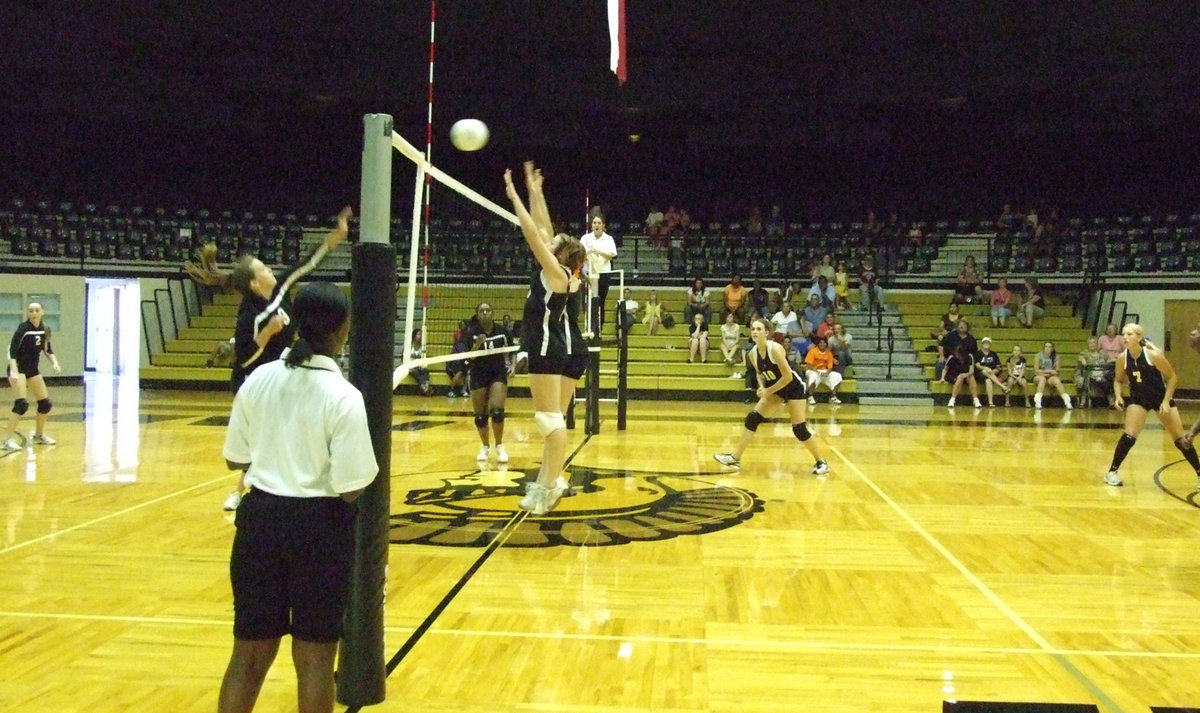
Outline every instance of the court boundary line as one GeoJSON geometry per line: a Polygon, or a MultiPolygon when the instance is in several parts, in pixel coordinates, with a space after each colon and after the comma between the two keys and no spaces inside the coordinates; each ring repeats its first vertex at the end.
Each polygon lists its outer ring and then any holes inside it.
{"type": "Polygon", "coordinates": [[[1042,653],[1052,656],[1067,673],[1094,696],[1099,704],[1116,713],[1126,713],[1124,709],[1103,692],[1092,679],[1084,674],[1062,654],[1056,653],[1056,649],[1034,628],[951,552],[935,537],[852,461],[835,446],[829,445],[830,450],[836,455],[886,504],[894,511],[923,539],[1021,631],[1036,644],[1042,653]]]}
{"type": "Polygon", "coordinates": [[[111,513],[50,533],[46,533],[29,540],[0,548],[0,556],[41,542],[45,540],[56,538],[124,515],[149,506],[158,504],[172,498],[228,480],[229,475],[224,475],[219,477],[193,485],[111,513]]]}

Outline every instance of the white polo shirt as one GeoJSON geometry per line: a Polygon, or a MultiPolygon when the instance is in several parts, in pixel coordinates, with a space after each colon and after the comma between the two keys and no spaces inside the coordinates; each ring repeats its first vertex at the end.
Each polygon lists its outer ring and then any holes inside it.
{"type": "MultiPolygon", "coordinates": [[[[581,238],[581,243],[586,250],[598,250],[606,254],[615,256],[618,252],[616,247],[614,238],[606,232],[598,237],[590,231],[581,238]]],[[[589,255],[588,267],[590,274],[610,272],[612,267],[611,259],[597,255],[589,255]]]]}
{"type": "Polygon", "coordinates": [[[223,450],[224,458],[235,463],[250,463],[245,479],[248,485],[273,494],[288,497],[331,497],[363,488],[372,482],[378,473],[361,393],[343,377],[336,362],[327,356],[315,355],[297,368],[288,368],[283,360],[288,355],[286,350],[281,359],[255,369],[235,396],[223,450]]]}

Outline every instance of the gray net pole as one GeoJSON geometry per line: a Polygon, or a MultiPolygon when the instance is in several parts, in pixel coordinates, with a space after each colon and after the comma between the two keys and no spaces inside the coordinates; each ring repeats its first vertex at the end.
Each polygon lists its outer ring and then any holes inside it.
{"type": "Polygon", "coordinates": [[[391,382],[396,304],[396,256],[389,239],[391,191],[392,116],[370,113],[364,117],[360,217],[360,242],[352,248],[350,380],[363,394],[375,456],[380,469],[377,477],[357,501],[355,560],[340,651],[337,684],[337,701],[350,706],[374,705],[385,701],[384,608],[388,546],[392,404],[391,382]]]}

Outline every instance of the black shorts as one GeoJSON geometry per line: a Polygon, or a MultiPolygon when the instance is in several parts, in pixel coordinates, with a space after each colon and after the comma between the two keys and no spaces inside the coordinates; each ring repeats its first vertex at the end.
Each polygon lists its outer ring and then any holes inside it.
{"type": "MultiPolygon", "coordinates": [[[[17,373],[26,377],[27,380],[41,375],[39,369],[36,365],[28,370],[23,369],[18,365],[17,373]]],[[[9,375],[11,375],[11,368],[9,371],[9,375]]]]}
{"type": "Polygon", "coordinates": [[[589,350],[585,346],[581,346],[579,351],[567,357],[563,373],[564,376],[576,380],[581,379],[587,369],[590,358],[589,350]]]}
{"type": "Polygon", "coordinates": [[[502,383],[507,385],[508,381],[508,374],[507,367],[502,364],[497,367],[480,367],[477,365],[473,365],[469,374],[469,389],[472,391],[488,387],[494,383],[502,383]]]}
{"type": "MultiPolygon", "coordinates": [[[[1161,405],[1165,392],[1154,392],[1146,394],[1131,394],[1127,404],[1140,406],[1151,412],[1157,411],[1161,405]]],[[[1172,407],[1176,406],[1173,398],[1169,404],[1172,407]]]]}
{"type": "Polygon", "coordinates": [[[784,387],[773,395],[785,401],[794,400],[804,400],[807,395],[807,389],[803,379],[795,377],[784,387]]]}
{"type": "Polygon", "coordinates": [[[333,643],[339,639],[353,564],[355,506],[337,497],[305,498],[282,497],[252,488],[242,500],[236,515],[236,530],[230,564],[230,574],[234,599],[234,637],[244,640],[275,639],[289,633],[296,639],[320,643],[333,643]]]}
{"type": "Polygon", "coordinates": [[[561,353],[551,350],[546,355],[542,355],[535,352],[528,352],[528,373],[533,374],[549,374],[560,375],[565,373],[567,357],[561,353]]]}

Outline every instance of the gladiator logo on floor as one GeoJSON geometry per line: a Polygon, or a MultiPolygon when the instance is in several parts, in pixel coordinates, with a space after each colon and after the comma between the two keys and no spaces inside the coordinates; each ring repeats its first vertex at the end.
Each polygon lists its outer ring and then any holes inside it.
{"type": "MultiPolygon", "coordinates": [[[[505,547],[604,546],[667,539],[683,535],[701,535],[735,526],[763,510],[763,501],[751,492],[736,487],[718,486],[695,475],[571,468],[572,494],[562,498],[553,511],[543,516],[526,515],[509,533],[503,543],[505,547]]],[[[525,492],[525,484],[537,477],[534,469],[515,479],[505,472],[485,471],[443,480],[443,487],[408,491],[405,502],[408,512],[390,515],[390,543],[415,544],[461,547],[487,547],[520,511],[516,504],[525,492]]]]}

